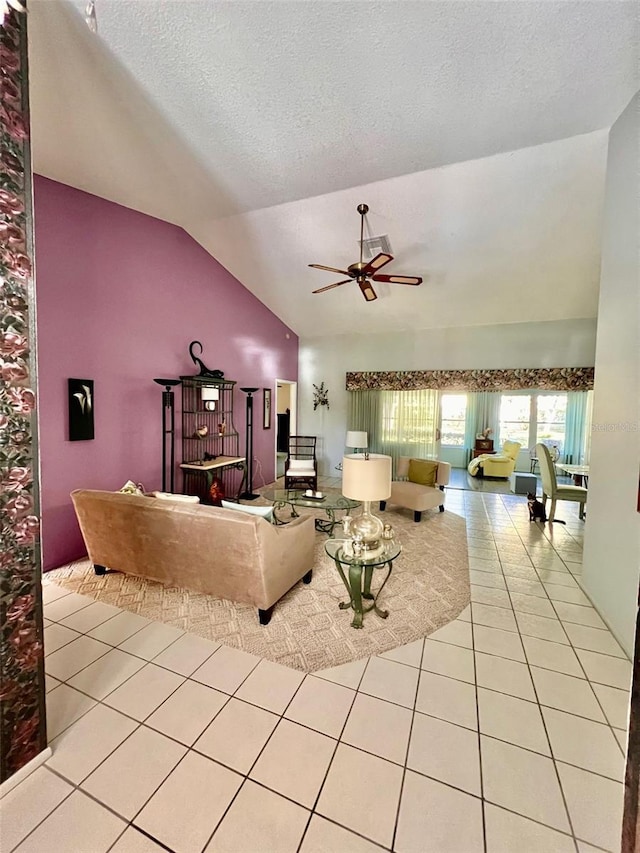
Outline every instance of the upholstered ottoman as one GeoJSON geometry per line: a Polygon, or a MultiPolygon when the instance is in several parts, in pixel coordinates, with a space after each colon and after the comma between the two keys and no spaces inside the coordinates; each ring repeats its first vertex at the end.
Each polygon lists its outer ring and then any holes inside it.
{"type": "Polygon", "coordinates": [[[514,472],[509,476],[510,484],[510,488],[513,493],[522,495],[526,495],[530,493],[536,494],[537,484],[537,477],[533,474],[521,472],[514,472]]]}

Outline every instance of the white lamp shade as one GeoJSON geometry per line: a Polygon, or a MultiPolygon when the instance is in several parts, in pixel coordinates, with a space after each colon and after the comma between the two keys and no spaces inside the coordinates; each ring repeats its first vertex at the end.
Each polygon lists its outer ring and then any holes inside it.
{"type": "Polygon", "coordinates": [[[342,493],[345,497],[360,501],[376,501],[388,499],[391,493],[392,461],[391,456],[370,453],[367,459],[364,455],[355,454],[343,456],[342,487],[342,493]]]}
{"type": "Polygon", "coordinates": [[[348,431],[346,437],[346,447],[355,448],[368,448],[368,436],[367,432],[361,431],[348,431]]]}

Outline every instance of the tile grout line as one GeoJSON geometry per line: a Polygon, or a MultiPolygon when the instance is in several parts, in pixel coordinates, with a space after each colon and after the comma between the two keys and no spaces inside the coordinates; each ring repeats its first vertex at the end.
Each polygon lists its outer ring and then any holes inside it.
{"type": "MultiPolygon", "coordinates": [[[[360,686],[373,656],[369,656],[362,673],[358,682],[358,686],[354,691],[354,695],[340,732],[322,780],[310,810],[310,814],[296,850],[299,852],[302,846],[314,814],[317,814],[322,817],[316,810],[339,746],[350,715],[358,695],[360,686]]],[[[332,820],[336,825],[340,826],[342,825],[332,820]]],[[[285,710],[286,711],[291,703],[291,701],[285,710]]],[[[358,833],[359,837],[364,837],[358,833]]]]}
{"type": "Polygon", "coordinates": [[[416,713],[417,700],[419,693],[422,669],[422,664],[424,660],[425,648],[427,637],[422,637],[422,648],[420,656],[420,666],[414,694],[413,704],[409,729],[409,735],[407,741],[400,785],[391,840],[390,850],[395,850],[400,813],[402,806],[402,801],[404,793],[406,776],[408,768],[409,755],[411,747],[411,743],[416,713]]]}
{"type": "Polygon", "coordinates": [[[487,822],[485,810],[484,778],[483,769],[483,763],[481,743],[481,733],[479,703],[478,692],[477,667],[475,644],[475,635],[473,617],[473,608],[470,606],[471,620],[471,635],[474,677],[474,692],[476,713],[477,729],[477,742],[480,780],[481,814],[483,843],[484,853],[487,853],[487,822]]]}
{"type": "MultiPolygon", "coordinates": [[[[618,740],[615,734],[614,728],[610,721],[609,716],[606,711],[600,700],[600,698],[597,693],[594,689],[592,685],[591,680],[589,677],[581,659],[577,652],[581,648],[578,646],[574,646],[572,639],[559,616],[554,601],[549,594],[539,573],[538,567],[534,567],[536,572],[538,575],[547,595],[552,608],[566,635],[570,646],[578,662],[579,667],[584,674],[585,678],[591,689],[591,692],[594,697],[599,708],[604,718],[605,722],[604,724],[600,723],[600,721],[591,721],[601,724],[599,725],[605,725],[609,728],[611,736],[616,746],[625,758],[625,752],[618,740]]],[[[598,654],[607,654],[602,652],[597,652],[593,650],[585,649],[581,650],[598,654]]],[[[606,633],[610,636],[612,635],[609,629],[606,626],[605,629],[606,633]]],[[[623,659],[613,655],[606,655],[615,659],[623,659]]],[[[550,543],[555,550],[552,540],[550,543]]],[[[628,660],[625,655],[624,659],[628,660]]],[[[562,710],[561,708],[556,710],[562,710]]],[[[604,778],[610,778],[609,776],[604,778]]],[[[588,626],[582,626],[585,627],[590,627],[588,626]]],[[[598,630],[603,630],[601,629],[595,629],[598,630]]],[[[525,653],[526,655],[526,648],[525,653]]]]}
{"type": "MultiPolygon", "coordinates": [[[[538,705],[539,713],[542,724],[549,747],[550,755],[568,822],[576,851],[576,853],[580,853],[571,815],[568,804],[567,799],[560,775],[556,758],[549,734],[546,720],[542,711],[542,707],[540,703],[536,684],[531,671],[531,666],[525,645],[522,640],[522,636],[520,634],[520,641],[523,647],[527,667],[538,705]]],[[[520,631],[519,624],[516,619],[519,635],[520,631]]],[[[534,566],[537,575],[538,569],[534,566]]],[[[550,543],[552,548],[554,543],[550,543]]],[[[548,594],[545,588],[545,593],[548,594]]],[[[511,599],[509,591],[509,598],[511,599]]]]}

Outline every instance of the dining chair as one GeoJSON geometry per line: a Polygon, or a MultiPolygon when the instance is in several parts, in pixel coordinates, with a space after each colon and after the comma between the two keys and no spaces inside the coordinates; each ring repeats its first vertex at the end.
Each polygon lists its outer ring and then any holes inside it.
{"type": "Polygon", "coordinates": [[[295,435],[289,437],[287,460],[285,466],[285,489],[299,489],[305,487],[317,491],[317,481],[316,436],[301,436],[295,435]]]}
{"type": "Polygon", "coordinates": [[[535,451],[539,462],[543,489],[542,502],[546,506],[547,497],[551,500],[551,505],[548,520],[551,524],[555,518],[556,501],[561,500],[579,502],[579,518],[584,519],[584,506],[587,500],[587,488],[573,485],[558,485],[555,467],[550,451],[546,445],[540,443],[536,445],[535,451]]]}

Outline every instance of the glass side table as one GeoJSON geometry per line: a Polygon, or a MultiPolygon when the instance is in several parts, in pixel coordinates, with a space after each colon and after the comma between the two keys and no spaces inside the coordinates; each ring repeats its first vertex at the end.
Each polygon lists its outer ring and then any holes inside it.
{"type": "Polygon", "coordinates": [[[401,546],[393,540],[386,542],[382,554],[367,560],[365,555],[357,556],[344,553],[345,540],[330,539],[325,542],[325,551],[332,558],[349,594],[349,602],[339,602],[340,609],[353,608],[354,616],[350,626],[362,629],[364,613],[374,610],[379,617],[385,619],[389,616],[388,611],[379,609],[377,605],[377,600],[391,573],[394,561],[402,551],[401,546]],[[375,595],[371,591],[371,583],[374,569],[387,567],[387,572],[381,585],[375,595]],[[372,602],[367,605],[363,605],[363,600],[372,602]]]}
{"type": "Polygon", "coordinates": [[[292,517],[298,517],[296,507],[302,507],[325,511],[326,518],[315,518],[315,529],[332,537],[335,526],[341,523],[336,517],[337,510],[344,511],[347,516],[352,509],[360,506],[360,502],[345,497],[338,491],[334,489],[325,490],[323,499],[312,499],[305,496],[304,491],[298,490],[280,490],[263,491],[263,496],[273,504],[275,524],[283,524],[287,523],[278,516],[277,511],[288,505],[290,508],[292,517]]]}

